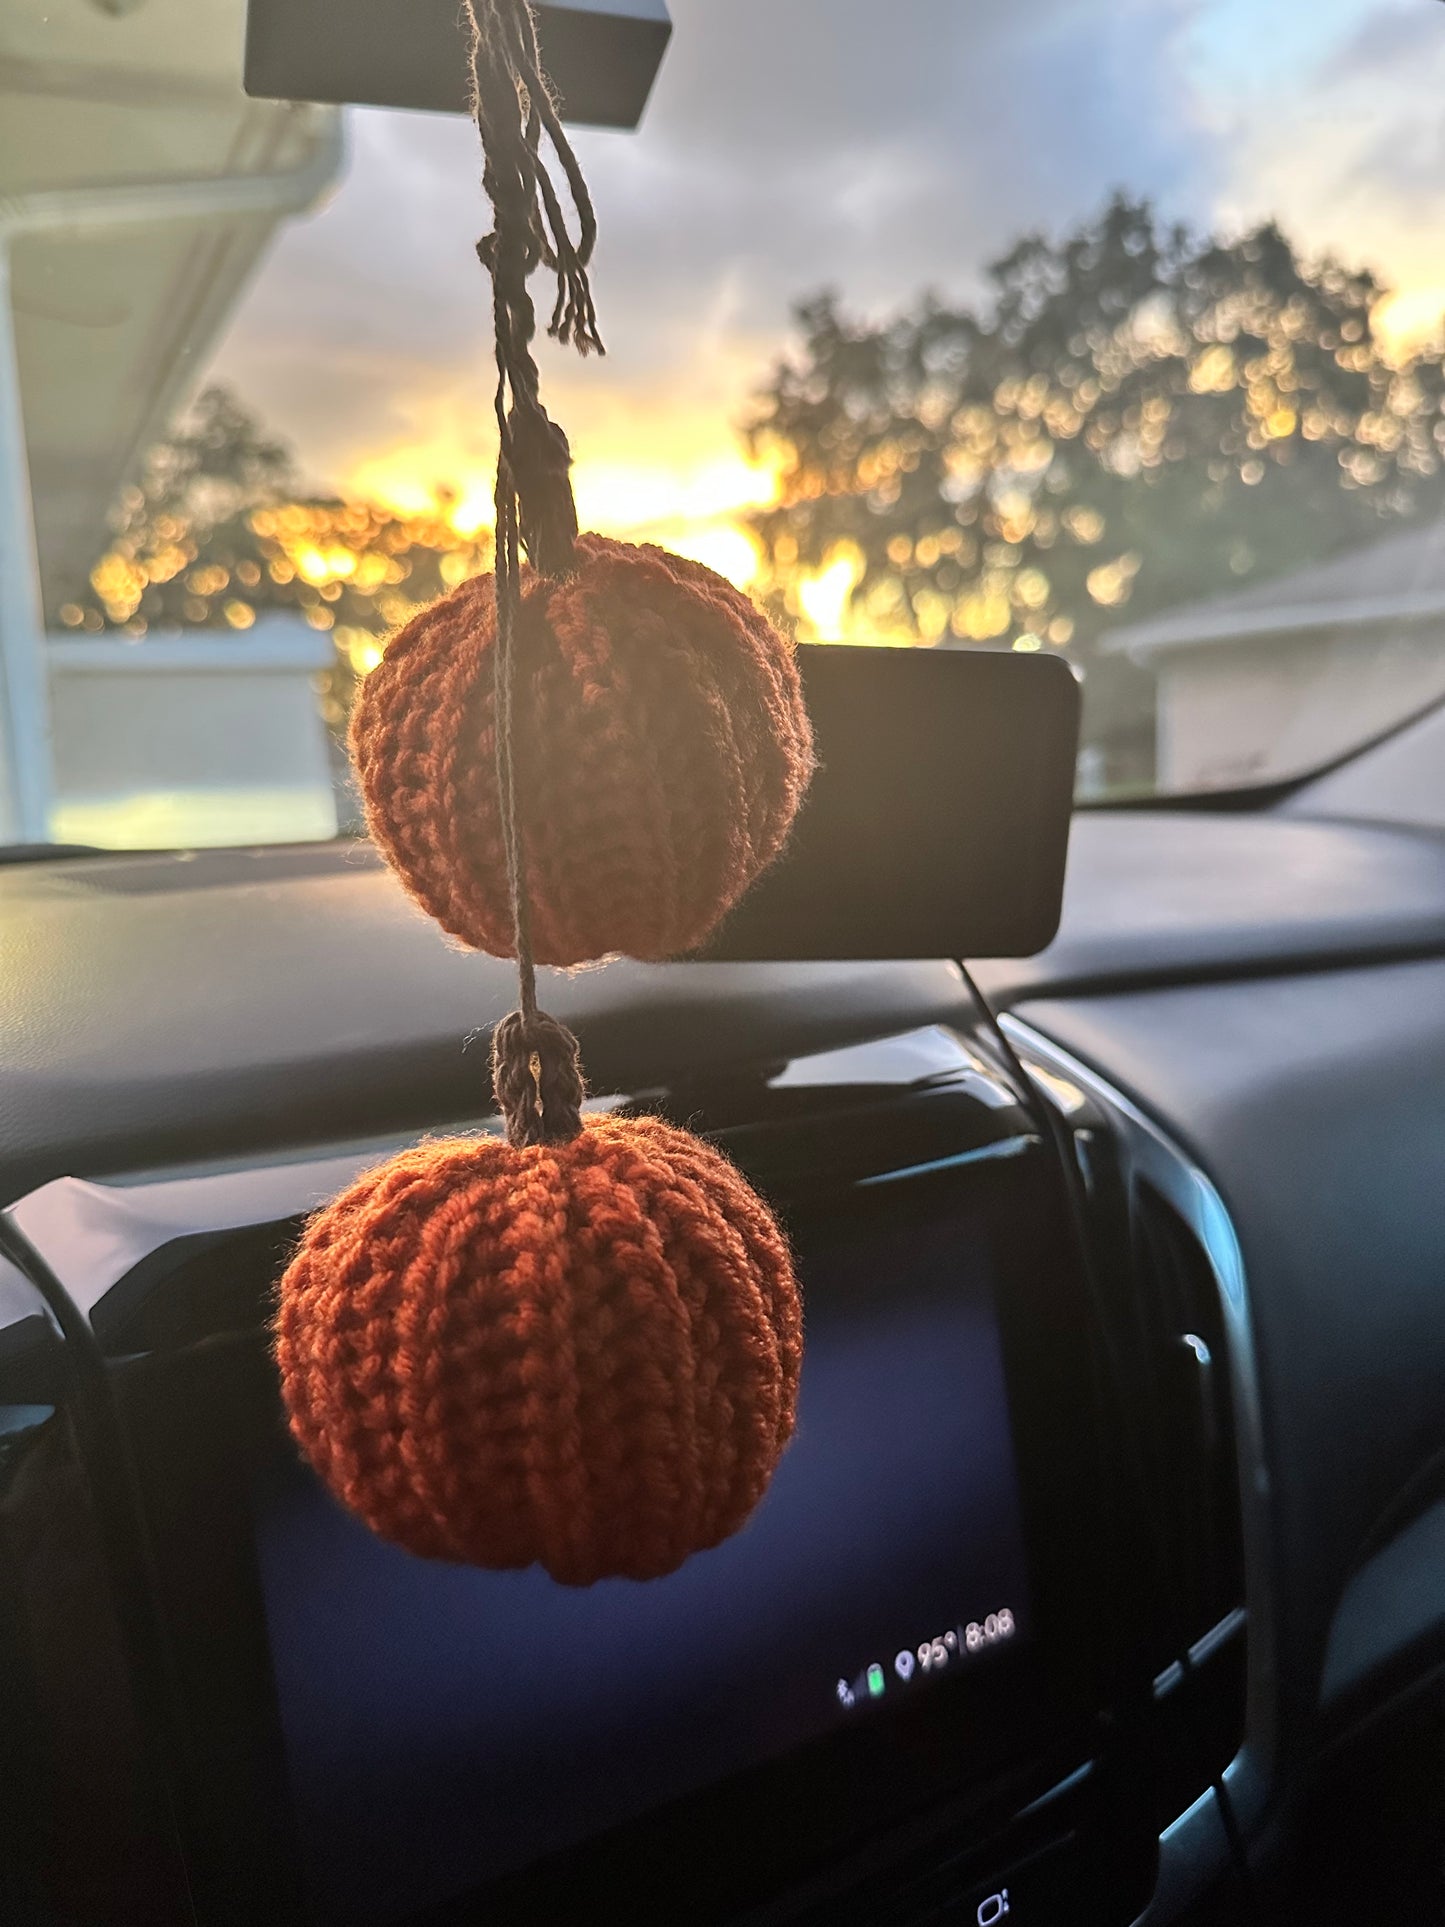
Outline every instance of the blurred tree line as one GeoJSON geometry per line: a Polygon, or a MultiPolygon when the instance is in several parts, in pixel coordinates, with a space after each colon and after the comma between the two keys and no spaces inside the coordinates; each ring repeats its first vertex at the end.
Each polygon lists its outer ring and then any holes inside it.
{"type": "Polygon", "coordinates": [[[337,730],[346,719],[353,680],[379,661],[383,638],[443,592],[492,565],[491,532],[464,537],[448,522],[445,492],[433,514],[403,515],[372,504],[316,496],[305,491],[287,447],[267,436],[253,415],[222,387],[210,387],[165,440],[150,451],[137,482],[125,490],[113,516],[111,542],[90,573],[88,593],[51,611],[51,620],[79,632],[117,630],[138,638],[154,630],[246,631],[267,613],[289,612],[334,637],[337,660],[321,694],[328,721],[337,730]]]}
{"type": "MultiPolygon", "coordinates": [[[[1152,686],[1143,672],[1099,646],[1111,627],[1320,560],[1443,505],[1445,361],[1438,347],[1393,364],[1374,330],[1383,288],[1369,273],[1302,259],[1273,223],[1228,243],[1161,223],[1148,202],[1121,195],[1061,241],[1031,234],[987,270],[987,296],[975,310],[928,297],[880,322],[855,318],[830,294],[797,309],[798,340],[756,399],[744,432],[755,452],[773,455],[781,476],[778,502],[749,518],[764,561],[759,593],[781,614],[799,617],[806,583],[841,558],[851,572],[854,632],[936,643],[1066,652],[1085,676],[1087,739],[1104,749],[1110,782],[1147,782],[1152,772],[1152,686]]],[[[290,609],[337,640],[337,669],[324,696],[331,721],[340,723],[354,678],[379,659],[381,639],[422,604],[491,563],[490,535],[459,536],[445,510],[417,517],[306,493],[287,452],[225,390],[209,388],[124,495],[86,596],[51,613],[77,630],[248,629],[265,612],[290,609]]]]}
{"type": "Polygon", "coordinates": [[[1066,651],[1085,673],[1086,738],[1105,747],[1113,781],[1148,780],[1152,765],[1152,694],[1144,673],[1098,649],[1103,635],[1124,623],[1320,560],[1442,506],[1445,366],[1438,348],[1392,366],[1372,322],[1384,290],[1369,273],[1300,258],[1274,223],[1230,243],[1161,225],[1148,202],[1117,195],[1094,219],[1058,242],[1031,234],[987,270],[988,296],[977,311],[926,298],[882,322],[856,320],[829,294],[797,310],[801,342],[778,365],[747,426],[752,447],[781,460],[781,499],[752,518],[776,604],[797,614],[799,583],[842,555],[853,564],[855,627],[939,642],[1066,651]]]}

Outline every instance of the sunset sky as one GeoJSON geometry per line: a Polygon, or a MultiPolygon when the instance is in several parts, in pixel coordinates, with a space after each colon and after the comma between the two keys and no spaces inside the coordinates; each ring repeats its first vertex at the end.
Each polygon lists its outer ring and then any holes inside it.
{"type": "MultiPolygon", "coordinates": [[[[544,393],[572,437],[583,525],[669,542],[746,581],[753,555],[734,518],[771,494],[773,477],[745,459],[735,426],[788,336],[789,305],[826,285],[864,312],[881,313],[929,286],[965,299],[979,290],[979,268],[1029,227],[1056,232],[1092,213],[1114,186],[1151,193],[1167,215],[1227,229],[1273,214],[1300,245],[1368,264],[1402,294],[1383,321],[1399,336],[1431,330],[1445,308],[1445,10],[1429,0],[943,0],[670,0],[675,35],[641,132],[577,134],[603,227],[595,282],[609,357],[585,363],[543,348],[544,393]]],[[[282,235],[238,311],[212,368],[293,443],[311,480],[409,509],[431,503],[437,483],[459,488],[458,521],[474,526],[488,512],[491,478],[488,291],[471,246],[487,224],[474,129],[460,119],[358,110],[349,113],[350,168],[329,204],[282,235]]],[[[829,630],[842,583],[817,585],[816,627],[829,630]]]]}

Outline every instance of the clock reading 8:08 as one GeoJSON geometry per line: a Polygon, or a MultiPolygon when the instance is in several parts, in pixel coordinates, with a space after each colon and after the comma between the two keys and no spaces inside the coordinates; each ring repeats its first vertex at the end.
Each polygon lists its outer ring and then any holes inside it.
{"type": "Polygon", "coordinates": [[[1015,1630],[1015,1621],[1012,1612],[1006,1608],[1001,1608],[998,1612],[987,1615],[982,1621],[970,1622],[963,1628],[965,1649],[972,1654],[1011,1637],[1015,1630]]]}

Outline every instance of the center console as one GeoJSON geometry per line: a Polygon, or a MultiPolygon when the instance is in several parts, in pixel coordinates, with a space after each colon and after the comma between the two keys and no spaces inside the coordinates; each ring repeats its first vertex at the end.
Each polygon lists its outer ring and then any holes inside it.
{"type": "Polygon", "coordinates": [[[268,1343],[274,1281],[307,1211],[394,1146],[376,1142],[97,1184],[58,1180],[14,1209],[24,1245],[0,1271],[0,1668],[16,1715],[6,1766],[31,1793],[6,1809],[5,1875],[40,1920],[262,1922],[308,1927],[420,1927],[421,1922],[858,1923],[1133,1922],[1155,1892],[1161,1830],[1208,1788],[1240,1744],[1245,1649],[1233,1420],[1227,1374],[1189,1375],[1173,1342],[1228,1346],[1208,1278],[1168,1286],[1101,1129],[1093,1131],[1087,1264],[1054,1139],[997,1035],[932,1026],[685,1088],[613,1097],[706,1128],[778,1208],[794,1241],[805,1303],[806,1351],[797,1436],[762,1507],[740,1536],[659,1582],[566,1590],[535,1572],[497,1574],[421,1561],[375,1539],[323,1493],[287,1437],[268,1343]]]}

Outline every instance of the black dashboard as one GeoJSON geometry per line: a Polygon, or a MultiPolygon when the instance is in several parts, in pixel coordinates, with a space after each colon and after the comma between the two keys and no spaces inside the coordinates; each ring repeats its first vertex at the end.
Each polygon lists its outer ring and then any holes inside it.
{"type": "Polygon", "coordinates": [[[549,982],[546,999],[580,1034],[599,1100],[674,1114],[714,1133],[787,1215],[822,1344],[796,1475],[745,1558],[647,1609],[599,1599],[583,1614],[376,1566],[323,1515],[284,1454],[265,1333],[276,1266],[304,1213],[345,1175],[422,1130],[487,1122],[486,1029],[509,1003],[508,967],[448,948],[362,847],[61,861],[0,870],[0,1191],[22,1243],[0,1267],[0,1624],[6,1704],[6,1919],[269,1921],[594,1918],[625,1892],[631,1920],[894,1920],[1168,1920],[1229,1871],[1228,1824],[1261,1841],[1283,1825],[1318,1756],[1445,1665],[1445,1220],[1445,838],[1376,826],[1158,810],[1078,817],[1062,933],[1038,959],[978,967],[1002,1037],[954,964],[607,966],[549,982]],[[930,1370],[970,1394],[929,1400],[930,1370]]]}

